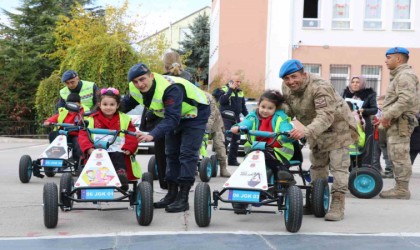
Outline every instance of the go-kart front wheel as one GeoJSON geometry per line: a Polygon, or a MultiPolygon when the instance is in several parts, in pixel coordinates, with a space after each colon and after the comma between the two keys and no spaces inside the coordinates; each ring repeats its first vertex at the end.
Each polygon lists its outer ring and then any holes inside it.
{"type": "Polygon", "coordinates": [[[212,175],[210,176],[214,177],[218,177],[217,176],[218,171],[219,163],[217,159],[217,156],[216,155],[212,155],[210,158],[210,160],[212,167],[212,175]]]}
{"type": "Polygon", "coordinates": [[[211,197],[209,184],[201,182],[203,183],[198,183],[198,184],[195,189],[194,202],[194,210],[195,220],[196,222],[199,227],[206,227],[210,224],[211,218],[211,197]]]}
{"type": "Polygon", "coordinates": [[[64,207],[71,209],[73,206],[73,201],[68,197],[72,197],[71,196],[70,194],[73,189],[74,185],[74,181],[71,174],[69,173],[65,173],[61,176],[60,181],[60,191],[59,196],[61,205],[60,208],[64,211],[65,211],[64,207]]]}
{"type": "Polygon", "coordinates": [[[382,189],[383,185],[383,181],[380,173],[376,170],[371,168],[365,167],[356,168],[351,171],[349,178],[348,188],[353,195],[358,198],[369,199],[374,197],[379,194],[382,189]]]}
{"type": "Polygon", "coordinates": [[[136,198],[137,204],[135,207],[136,217],[139,225],[146,226],[150,225],[153,219],[153,191],[151,186],[149,182],[140,182],[137,187],[136,198]]]}
{"type": "Polygon", "coordinates": [[[312,210],[316,218],[317,217],[324,217],[327,212],[328,212],[329,208],[330,194],[328,182],[326,179],[318,179],[313,182],[312,186],[312,190],[311,199],[312,210]]]}
{"type": "Polygon", "coordinates": [[[303,198],[302,193],[299,187],[293,185],[293,186],[288,187],[287,190],[285,200],[285,208],[284,217],[286,229],[290,232],[294,233],[295,232],[299,231],[300,228],[302,223],[303,211],[303,198]]]}
{"type": "Polygon", "coordinates": [[[58,220],[58,194],[57,185],[54,183],[47,183],[44,185],[43,192],[43,209],[44,223],[45,227],[50,228],[54,228],[57,226],[58,220]]]}
{"type": "Polygon", "coordinates": [[[32,176],[32,161],[30,156],[28,155],[23,155],[20,160],[19,165],[19,178],[22,183],[28,183],[30,180],[32,176]]]}
{"type": "Polygon", "coordinates": [[[158,170],[156,158],[154,155],[149,159],[148,166],[148,172],[152,174],[154,180],[158,180],[158,170]]]}
{"type": "Polygon", "coordinates": [[[212,165],[210,159],[211,158],[205,157],[201,160],[199,167],[199,176],[202,182],[209,182],[211,178],[212,174],[212,165]]]}

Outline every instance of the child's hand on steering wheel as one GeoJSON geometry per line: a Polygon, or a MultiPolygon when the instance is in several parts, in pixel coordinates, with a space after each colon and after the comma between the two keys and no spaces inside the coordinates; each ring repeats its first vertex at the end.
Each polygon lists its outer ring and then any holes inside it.
{"type": "Polygon", "coordinates": [[[235,126],[231,127],[230,131],[234,134],[238,134],[239,132],[239,127],[238,126],[235,126]]]}

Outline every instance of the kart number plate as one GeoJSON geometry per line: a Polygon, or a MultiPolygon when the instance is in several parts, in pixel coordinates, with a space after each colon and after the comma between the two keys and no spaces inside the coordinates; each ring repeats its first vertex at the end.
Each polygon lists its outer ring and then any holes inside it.
{"type": "Polygon", "coordinates": [[[235,201],[254,202],[259,202],[260,194],[260,192],[258,191],[239,190],[238,190],[229,190],[229,194],[228,199],[231,201],[235,201]]]}
{"type": "Polygon", "coordinates": [[[63,160],[43,159],[41,163],[43,165],[41,166],[48,167],[62,167],[63,165],[63,160]]]}
{"type": "Polygon", "coordinates": [[[114,197],[114,189],[83,189],[81,193],[81,195],[82,199],[87,200],[104,200],[113,199],[114,197]]]}

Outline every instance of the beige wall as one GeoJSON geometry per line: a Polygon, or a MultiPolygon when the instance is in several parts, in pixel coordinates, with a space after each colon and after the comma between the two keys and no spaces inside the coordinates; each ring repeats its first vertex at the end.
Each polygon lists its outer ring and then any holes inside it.
{"type": "MultiPolygon", "coordinates": [[[[267,21],[268,6],[267,0],[222,0],[220,3],[220,22],[219,45],[219,59],[211,69],[211,77],[210,82],[219,76],[223,76],[223,82],[227,80],[231,75],[239,71],[244,73],[245,82],[249,82],[251,86],[247,86],[255,92],[261,91],[264,89],[266,61],[265,63],[266,53],[267,21]],[[242,4],[245,2],[253,2],[253,4],[242,4]]],[[[216,4],[214,0],[213,6],[216,4]]]]}
{"type": "MultiPolygon", "coordinates": [[[[294,50],[292,54],[292,58],[300,60],[302,63],[313,64],[321,64],[321,77],[327,80],[329,79],[330,69],[330,64],[346,64],[351,66],[351,75],[361,75],[361,65],[375,65],[382,66],[381,74],[381,86],[379,95],[385,94],[389,81],[389,71],[385,64],[385,53],[388,48],[357,47],[331,47],[309,46],[300,46],[299,48],[294,50]]],[[[414,58],[415,57],[409,59],[409,64],[415,69],[417,73],[420,73],[420,57],[414,58]]],[[[413,49],[407,48],[410,50],[410,54],[420,54],[420,49],[413,49]]]]}

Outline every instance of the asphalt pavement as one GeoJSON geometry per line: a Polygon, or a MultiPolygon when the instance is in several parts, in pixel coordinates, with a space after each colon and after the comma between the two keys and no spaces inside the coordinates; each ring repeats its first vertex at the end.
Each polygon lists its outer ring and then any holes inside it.
{"type": "MultiPolygon", "coordinates": [[[[183,213],[170,214],[161,209],[155,209],[153,220],[150,226],[139,226],[133,210],[127,206],[127,210],[115,211],[91,211],[79,210],[67,212],[59,211],[59,220],[56,229],[44,228],[42,206],[42,188],[47,181],[59,184],[60,173],[54,177],[41,179],[34,177],[26,185],[20,182],[18,176],[18,166],[20,157],[26,154],[35,159],[48,145],[47,140],[27,139],[17,139],[0,137],[0,156],[2,168],[0,190],[2,201],[0,205],[0,249],[136,249],[140,248],[151,249],[303,249],[420,249],[420,218],[419,214],[420,194],[420,156],[413,165],[413,175],[410,186],[412,196],[410,200],[386,200],[376,197],[369,199],[359,199],[348,193],[346,197],[345,220],[337,222],[328,222],[310,215],[304,215],[301,230],[297,233],[287,233],[282,214],[261,214],[237,215],[230,211],[213,210],[210,226],[203,228],[197,227],[194,216],[194,192],[189,193],[190,210],[183,213]]],[[[216,177],[209,182],[211,190],[220,190],[226,178],[216,177]]],[[[150,155],[137,155],[138,159],[145,172],[150,155]]],[[[159,200],[165,195],[159,191],[157,180],[155,181],[154,201],[159,200]]],[[[308,150],[304,148],[304,168],[309,167],[308,150]]],[[[384,190],[393,186],[393,179],[384,179],[384,190]]],[[[229,166],[231,172],[235,171],[237,167],[229,166]]],[[[231,204],[220,204],[220,207],[229,207],[231,204]]],[[[197,176],[196,183],[201,182],[197,176]]],[[[101,204],[112,207],[113,205],[101,204]]]]}

